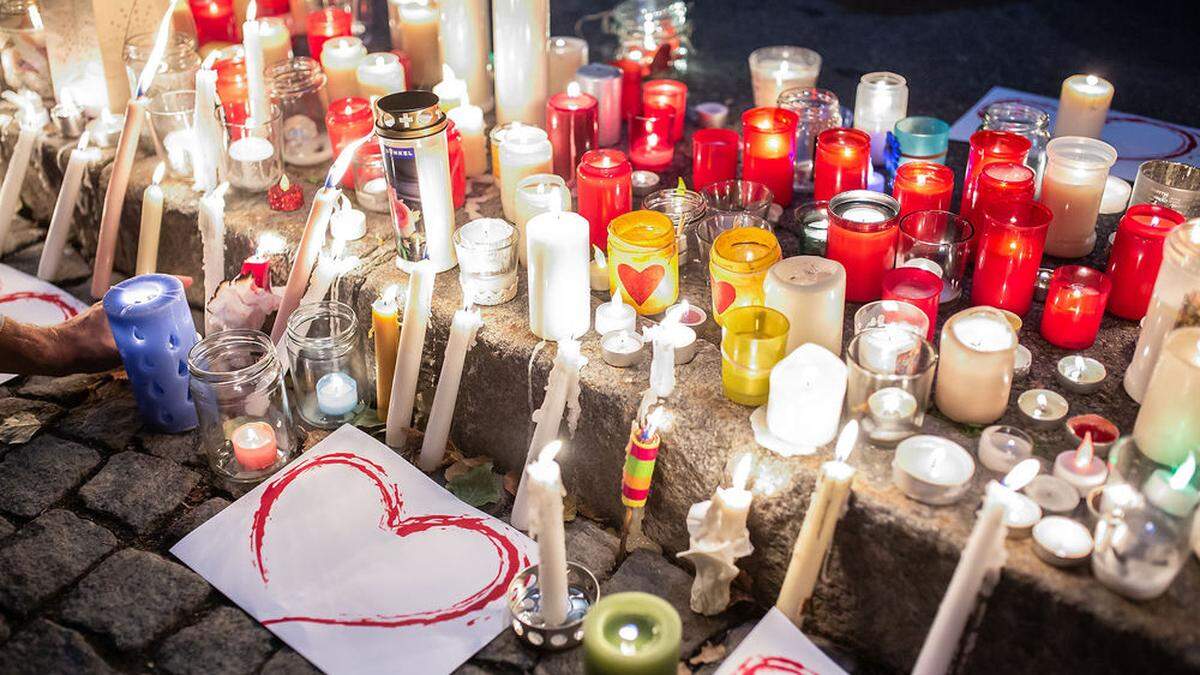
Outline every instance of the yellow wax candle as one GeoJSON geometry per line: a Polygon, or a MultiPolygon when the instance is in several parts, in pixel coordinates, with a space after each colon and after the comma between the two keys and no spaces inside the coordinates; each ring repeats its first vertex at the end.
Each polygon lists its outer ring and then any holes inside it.
{"type": "Polygon", "coordinates": [[[150,274],[156,272],[163,206],[163,192],[160,184],[165,171],[165,164],[160,162],[155,169],[151,185],[144,190],[143,195],[138,248],[135,269],[137,275],[150,274]]]}
{"type": "Polygon", "coordinates": [[[376,396],[377,416],[380,421],[386,422],[399,342],[399,325],[398,306],[396,300],[400,288],[396,285],[390,285],[372,305],[372,326],[376,359],[376,396]]]}
{"type": "Polygon", "coordinates": [[[727,312],[722,329],[722,381],[725,395],[731,401],[744,405],[759,406],[767,403],[770,385],[769,378],[772,367],[786,355],[787,339],[790,325],[786,317],[776,310],[760,306],[738,307],[727,312]]]}

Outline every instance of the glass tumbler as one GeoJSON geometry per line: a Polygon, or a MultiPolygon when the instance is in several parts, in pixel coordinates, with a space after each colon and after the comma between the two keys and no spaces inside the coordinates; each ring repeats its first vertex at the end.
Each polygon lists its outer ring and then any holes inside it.
{"type": "Polygon", "coordinates": [[[54,97],[45,33],[42,25],[33,20],[37,6],[36,0],[4,0],[0,5],[0,84],[13,91],[30,90],[46,101],[52,101],[54,97]]]}
{"type": "Polygon", "coordinates": [[[962,291],[962,282],[967,264],[969,247],[974,228],[966,219],[950,212],[929,210],[910,213],[901,219],[899,228],[900,232],[896,262],[897,266],[914,259],[930,260],[940,268],[943,285],[939,301],[943,304],[957,299],[962,291]]]}
{"type": "Polygon", "coordinates": [[[315,60],[305,57],[297,57],[270,67],[267,73],[268,91],[273,103],[279,107],[283,120],[283,156],[287,163],[296,166],[311,166],[332,160],[332,151],[325,124],[325,113],[328,106],[326,91],[327,78],[320,66],[315,60]]]}
{"type": "Polygon", "coordinates": [[[848,368],[846,408],[850,416],[859,420],[863,430],[871,441],[877,445],[890,446],[920,431],[930,399],[937,360],[936,350],[930,342],[904,328],[893,324],[860,332],[852,338],[846,349],[845,358],[848,368]]]}
{"type": "Polygon", "coordinates": [[[843,123],[840,104],[836,94],[829,90],[813,87],[798,87],[783,91],[779,96],[777,106],[793,112],[797,115],[795,166],[795,182],[799,185],[811,184],[813,160],[817,136],[825,130],[840,127],[843,123]]]}
{"type": "Polygon", "coordinates": [[[691,190],[672,188],[655,191],[643,198],[643,208],[667,215],[675,225],[680,264],[696,258],[696,252],[699,247],[696,237],[696,228],[704,218],[708,210],[707,203],[702,195],[691,190]]]}
{"type": "Polygon", "coordinates": [[[710,212],[716,214],[722,213],[733,214],[744,213],[759,218],[766,218],[768,212],[774,198],[769,188],[761,183],[743,180],[725,180],[702,187],[698,190],[707,203],[710,212]]]}
{"type": "Polygon", "coordinates": [[[895,300],[880,300],[865,304],[857,310],[854,316],[854,331],[855,335],[867,330],[888,326],[897,325],[918,336],[926,336],[930,328],[928,316],[919,308],[909,303],[895,300]]]}
{"type": "Polygon", "coordinates": [[[726,315],[722,330],[721,350],[722,354],[722,380],[724,392],[728,399],[741,405],[754,406],[764,405],[768,400],[770,371],[787,353],[787,337],[790,325],[786,317],[776,310],[760,306],[749,306],[732,309],[726,315]]]}
{"type": "Polygon", "coordinates": [[[224,129],[223,146],[220,163],[220,178],[235,187],[247,192],[256,193],[264,192],[277,183],[283,174],[283,157],[280,150],[283,146],[283,126],[279,107],[272,105],[270,118],[261,122],[247,118],[239,122],[230,121],[223,109],[218,113],[224,129]]]}
{"type": "Polygon", "coordinates": [[[303,305],[294,312],[287,322],[286,341],[291,367],[291,376],[297,411],[304,422],[318,428],[335,428],[354,419],[365,408],[365,399],[371,391],[358,331],[356,315],[350,306],[337,301],[322,301],[303,305]]]}
{"type": "Polygon", "coordinates": [[[361,147],[356,154],[352,169],[355,182],[355,195],[360,207],[366,210],[379,213],[389,213],[389,205],[388,186],[382,156],[382,150],[377,144],[367,143],[361,147]]]}
{"type": "Polygon", "coordinates": [[[483,218],[470,221],[454,232],[453,238],[459,266],[460,280],[465,302],[480,305],[500,305],[516,296],[518,279],[517,268],[518,263],[517,246],[519,238],[516,228],[503,219],[493,218],[483,218]]]}
{"type": "Polygon", "coordinates": [[[1200,167],[1168,160],[1152,160],[1141,164],[1134,182],[1130,204],[1134,205],[1144,203],[1154,204],[1171,208],[1189,218],[1200,216],[1200,167]]]}
{"type": "Polygon", "coordinates": [[[1036,175],[1035,183],[1039,188],[1044,171],[1046,159],[1046,147],[1051,139],[1049,114],[1041,109],[1025,104],[1016,102],[995,102],[985,108],[979,129],[984,130],[1008,132],[1025,138],[1031,142],[1024,164],[1034,170],[1036,175]]]}
{"type": "Polygon", "coordinates": [[[194,113],[195,91],[190,89],[169,91],[158,94],[151,98],[148,109],[153,137],[158,157],[164,162],[171,176],[190,180],[193,175],[193,156],[196,140],[194,129],[195,117],[194,113]]]}

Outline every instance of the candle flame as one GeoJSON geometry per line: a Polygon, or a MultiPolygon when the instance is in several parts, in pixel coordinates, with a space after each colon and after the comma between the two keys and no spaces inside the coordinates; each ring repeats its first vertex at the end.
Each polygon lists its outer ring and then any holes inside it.
{"type": "Polygon", "coordinates": [[[257,4],[256,0],[250,0],[247,6],[246,11],[246,22],[252,22],[256,20],[257,16],[257,4]]]}
{"type": "Polygon", "coordinates": [[[1083,439],[1075,452],[1074,462],[1074,466],[1078,469],[1082,470],[1087,468],[1091,463],[1094,457],[1095,450],[1091,432],[1086,431],[1083,439]]]}
{"type": "Polygon", "coordinates": [[[169,38],[173,11],[173,7],[168,7],[160,23],[151,52],[139,77],[135,98],[140,98],[146,95],[160,66],[169,38]]]}
{"type": "Polygon", "coordinates": [[[641,436],[643,440],[648,440],[654,436],[660,428],[663,428],[669,420],[670,416],[664,406],[657,407],[647,415],[641,436]]]}
{"type": "Polygon", "coordinates": [[[842,429],[838,437],[835,448],[835,459],[840,462],[846,462],[849,458],[856,446],[857,439],[859,434],[859,424],[857,420],[850,420],[842,429]]]}
{"type": "Polygon", "coordinates": [[[741,456],[734,468],[732,479],[732,484],[734,488],[740,490],[744,489],[748,480],[752,466],[752,456],[748,453],[741,456]]]}
{"type": "Polygon", "coordinates": [[[579,83],[575,81],[571,81],[568,85],[566,89],[566,93],[568,97],[576,98],[581,96],[582,92],[579,83]]]}
{"type": "Polygon", "coordinates": [[[540,451],[538,457],[538,462],[553,462],[558,453],[561,451],[563,444],[561,440],[554,440],[544,446],[540,451]]]}
{"type": "Polygon", "coordinates": [[[85,130],[81,135],[77,143],[77,150],[85,150],[88,148],[90,141],[90,130],[85,130]]]}
{"type": "Polygon", "coordinates": [[[1186,459],[1175,471],[1167,483],[1172,490],[1180,490],[1185,488],[1190,482],[1196,470],[1196,461],[1194,453],[1189,453],[1186,459]]]}
{"type": "Polygon", "coordinates": [[[290,190],[291,184],[290,180],[286,174],[287,173],[282,174],[282,175],[278,185],[281,191],[286,192],[290,190]]]}
{"type": "Polygon", "coordinates": [[[360,138],[345,145],[328,172],[324,185],[325,188],[334,188],[340,183],[351,163],[358,149],[374,136],[373,130],[360,138]]]}
{"type": "Polygon", "coordinates": [[[614,290],[611,296],[611,303],[616,306],[619,307],[623,305],[623,296],[619,289],[618,290],[614,290]]]}
{"type": "Polygon", "coordinates": [[[1035,403],[1036,407],[1039,412],[1046,410],[1049,404],[1048,399],[1044,393],[1040,393],[1036,396],[1035,403]]]}
{"type": "Polygon", "coordinates": [[[593,245],[594,259],[598,267],[603,268],[607,268],[606,257],[603,251],[597,246],[593,245]]]}
{"type": "Polygon", "coordinates": [[[1099,83],[1099,78],[1093,74],[1088,74],[1084,81],[1090,86],[1094,86],[1099,83]]]}
{"type": "Polygon", "coordinates": [[[160,161],[157,165],[153,173],[152,180],[152,184],[157,186],[162,183],[166,168],[165,163],[160,161]]]}
{"type": "Polygon", "coordinates": [[[1003,485],[1011,490],[1016,491],[1021,489],[1030,483],[1033,479],[1040,472],[1041,466],[1038,460],[1034,458],[1029,458],[1018,463],[1002,480],[1003,485]]]}
{"type": "Polygon", "coordinates": [[[400,291],[400,287],[399,284],[391,284],[385,288],[381,295],[381,301],[387,305],[395,305],[400,291]]]}
{"type": "Polygon", "coordinates": [[[1071,359],[1070,366],[1069,377],[1076,380],[1081,379],[1086,369],[1086,362],[1080,355],[1076,355],[1071,359]]]}
{"type": "Polygon", "coordinates": [[[258,241],[255,256],[262,257],[277,254],[285,250],[286,246],[285,240],[278,234],[274,232],[265,232],[260,235],[258,241]]]}

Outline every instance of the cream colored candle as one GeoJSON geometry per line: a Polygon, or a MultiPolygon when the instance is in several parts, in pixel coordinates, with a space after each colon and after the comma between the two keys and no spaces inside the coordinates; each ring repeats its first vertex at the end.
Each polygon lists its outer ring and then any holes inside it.
{"type": "Polygon", "coordinates": [[[151,184],[143,191],[142,207],[135,273],[138,275],[154,273],[157,269],[158,252],[163,208],[163,192],[160,184],[165,172],[165,164],[160,162],[155,169],[151,184]]]}
{"type": "Polygon", "coordinates": [[[747,525],[748,514],[752,501],[752,493],[745,488],[751,467],[749,455],[742,455],[734,471],[732,484],[729,488],[718,487],[710,500],[693,504],[687,514],[690,548],[677,556],[690,560],[697,570],[691,593],[690,606],[695,613],[711,616],[724,611],[730,603],[730,584],[739,571],[735,561],[753,552],[747,525]]]}
{"type": "Polygon", "coordinates": [[[771,267],[764,281],[765,306],[781,311],[788,319],[790,325],[787,348],[790,353],[805,342],[820,345],[836,355],[841,353],[846,279],[845,269],[839,262],[816,256],[796,256],[779,261],[771,267]]]}
{"type": "MultiPolygon", "coordinates": [[[[513,223],[518,231],[519,239],[518,247],[520,264],[525,267],[528,263],[528,253],[526,249],[526,226],[530,219],[542,213],[558,211],[570,211],[572,206],[571,194],[563,178],[551,173],[539,173],[526,176],[518,182],[514,202],[515,216],[513,223]]],[[[608,288],[607,270],[603,287],[608,288]]]]}
{"type": "Polygon", "coordinates": [[[1186,327],[1176,329],[1167,335],[1148,385],[1133,430],[1133,436],[1140,451],[1155,462],[1173,467],[1179,465],[1191,454],[1200,449],[1200,327],[1186,327]]]}
{"type": "Polygon", "coordinates": [[[516,221],[515,202],[516,187],[524,177],[539,173],[550,173],[552,169],[552,146],[545,131],[537,127],[522,125],[511,128],[505,136],[498,154],[501,171],[500,189],[503,212],[506,220],[512,222],[516,221]]]}
{"type": "Polygon", "coordinates": [[[1079,137],[1061,137],[1051,140],[1047,147],[1047,162],[1041,189],[1040,201],[1054,214],[1046,238],[1045,253],[1059,257],[1076,258],[1088,255],[1094,249],[1096,237],[1095,227],[1110,167],[1116,162],[1117,152],[1112,146],[1095,139],[1079,137]]]}
{"type": "Polygon", "coordinates": [[[367,54],[360,62],[356,72],[359,95],[373,99],[406,90],[406,81],[403,66],[398,56],[389,52],[367,54]]]}
{"type": "Polygon", "coordinates": [[[528,299],[530,331],[540,339],[556,341],[582,336],[589,330],[591,318],[589,275],[589,222],[576,212],[545,212],[532,218],[526,225],[527,243],[529,295],[528,299]]]}
{"type": "Polygon", "coordinates": [[[367,54],[366,49],[358,37],[337,37],[327,41],[322,49],[321,60],[323,69],[327,77],[326,89],[328,100],[332,102],[346,97],[359,96],[357,71],[360,64],[367,54]]]}
{"type": "Polygon", "coordinates": [[[1016,341],[1011,325],[1002,313],[994,308],[981,306],[967,309],[952,316],[944,325],[941,333],[939,363],[936,377],[935,400],[938,409],[951,420],[968,424],[989,424],[1001,417],[1007,407],[1013,375],[1016,341]]]}
{"type": "Polygon", "coordinates": [[[439,44],[439,12],[437,3],[429,0],[389,0],[389,20],[394,48],[402,50],[410,57],[413,72],[406,74],[410,87],[428,89],[440,80],[442,59],[439,44]]]}
{"type": "Polygon", "coordinates": [[[461,137],[461,143],[464,156],[466,177],[477,177],[486,173],[488,156],[487,152],[485,126],[483,109],[464,100],[463,104],[448,111],[447,116],[453,122],[461,137]]]}
{"type": "Polygon", "coordinates": [[[448,111],[461,105],[468,99],[467,83],[456,75],[452,67],[447,64],[442,66],[442,80],[434,85],[432,91],[439,99],[439,107],[444,111],[448,111]]]}
{"type": "Polygon", "coordinates": [[[549,0],[493,0],[492,5],[492,21],[494,60],[496,113],[498,124],[516,121],[540,126],[544,124],[546,102],[549,83],[547,50],[549,35],[549,0]]]}
{"type": "Polygon", "coordinates": [[[470,100],[485,111],[493,108],[492,84],[487,68],[489,55],[491,51],[491,36],[489,30],[488,3],[477,0],[440,0],[439,39],[442,63],[450,66],[465,81],[470,100]]]}
{"type": "Polygon", "coordinates": [[[429,318],[435,281],[435,266],[430,260],[424,259],[411,265],[393,379],[385,437],[386,443],[393,448],[403,447],[405,439],[405,430],[411,427],[418,379],[429,318]]]}
{"type": "Polygon", "coordinates": [[[822,60],[819,54],[810,49],[790,46],[771,46],[758,49],[751,53],[749,59],[755,107],[773,107],[777,105],[779,95],[785,90],[798,87],[815,87],[820,70],[822,60]]]}
{"type": "Polygon", "coordinates": [[[429,472],[440,466],[445,456],[449,434],[460,386],[466,355],[475,342],[476,335],[483,323],[479,310],[473,307],[467,307],[456,311],[453,317],[439,377],[423,439],[418,465],[421,470],[429,472]]]}
{"type": "Polygon", "coordinates": [[[1114,86],[1108,81],[1095,75],[1083,74],[1071,75],[1063,81],[1053,134],[1055,137],[1076,136],[1100,139],[1114,93],[1114,86]]]}
{"type": "Polygon", "coordinates": [[[588,62],[588,46],[586,41],[576,37],[554,36],[550,38],[548,49],[548,95],[564,92],[568,84],[574,79],[576,70],[588,62]]]}
{"type": "Polygon", "coordinates": [[[71,152],[49,225],[36,276],[44,280],[51,281],[55,280],[67,239],[70,231],[84,173],[91,162],[99,160],[100,154],[98,149],[88,147],[90,135],[86,130],[81,136],[76,147],[71,152]]]}
{"type": "Polygon", "coordinates": [[[280,16],[258,18],[257,23],[257,31],[262,50],[264,69],[269,69],[274,65],[289,60],[292,56],[291,37],[286,23],[280,16]]]}

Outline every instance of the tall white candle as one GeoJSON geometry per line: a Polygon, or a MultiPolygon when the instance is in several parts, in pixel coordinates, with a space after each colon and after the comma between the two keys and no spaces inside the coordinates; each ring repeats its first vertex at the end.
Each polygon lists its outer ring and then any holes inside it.
{"type": "Polygon", "coordinates": [[[20,116],[19,135],[5,173],[3,183],[0,187],[0,250],[2,250],[11,228],[12,222],[21,204],[20,195],[31,158],[33,147],[41,131],[43,118],[28,106],[23,106],[20,116]]]}
{"type": "Polygon", "coordinates": [[[1077,74],[1067,78],[1062,85],[1053,134],[1055,137],[1070,136],[1081,136],[1100,139],[1114,93],[1114,86],[1108,81],[1095,75],[1077,74]]]}
{"type": "Polygon", "coordinates": [[[527,224],[527,241],[530,330],[541,339],[556,341],[581,336],[588,331],[590,325],[589,246],[589,226],[586,219],[574,212],[546,212],[533,217],[527,224]]]}
{"type": "Polygon", "coordinates": [[[416,391],[432,300],[436,269],[430,260],[421,260],[413,265],[410,272],[399,342],[386,426],[386,443],[394,448],[403,446],[405,438],[405,429],[411,427],[416,391]]]}
{"type": "MultiPolygon", "coordinates": [[[[517,183],[514,204],[515,217],[513,221],[519,235],[518,247],[520,265],[528,266],[526,228],[530,219],[539,214],[556,211],[570,211],[572,206],[570,191],[563,178],[551,173],[538,173],[526,176],[517,183]]],[[[607,269],[605,275],[605,288],[607,288],[607,269]]]]}
{"type": "Polygon", "coordinates": [[[500,183],[501,201],[505,219],[511,222],[516,222],[515,199],[516,188],[524,177],[536,174],[552,172],[552,146],[545,131],[539,128],[521,124],[513,126],[506,135],[498,153],[498,159],[500,167],[500,183]]]}
{"type": "Polygon", "coordinates": [[[212,67],[216,51],[205,62],[204,66],[196,72],[193,120],[193,146],[192,151],[193,189],[199,192],[206,192],[216,187],[217,181],[218,154],[220,150],[222,139],[222,131],[215,114],[218,103],[218,97],[216,89],[217,74],[212,67]]]}
{"type": "Polygon", "coordinates": [[[538,578],[541,601],[541,617],[546,627],[560,626],[565,623],[570,607],[568,595],[568,583],[563,514],[563,489],[560,467],[554,459],[561,448],[561,441],[554,441],[542,448],[536,461],[531,463],[526,469],[531,499],[529,510],[530,534],[537,540],[539,553],[538,578]]]}
{"type": "Polygon", "coordinates": [[[820,345],[834,354],[840,354],[842,347],[843,317],[845,302],[846,271],[840,262],[816,256],[796,256],[781,260],[771,267],[764,281],[765,305],[782,313],[789,319],[788,352],[793,351],[806,342],[820,345]]]}
{"type": "Polygon", "coordinates": [[[160,162],[155,169],[151,183],[143,192],[138,248],[135,269],[137,275],[154,273],[157,268],[158,253],[163,207],[163,191],[160,185],[166,169],[165,163],[160,162]]]}
{"type": "Polygon", "coordinates": [[[367,56],[367,52],[360,38],[348,36],[329,39],[322,48],[321,57],[322,67],[327,77],[326,88],[328,99],[331,102],[348,97],[359,96],[358,77],[358,69],[363,60],[367,56]]]}
{"type": "Polygon", "coordinates": [[[490,110],[493,106],[492,85],[487,69],[488,56],[491,50],[491,37],[489,31],[488,3],[477,0],[440,0],[440,15],[439,34],[442,62],[452,67],[466,83],[469,98],[484,110],[490,110]]]}
{"type": "Polygon", "coordinates": [[[247,94],[250,118],[260,122],[270,119],[268,100],[264,76],[265,65],[262,41],[257,20],[257,4],[255,0],[250,0],[246,14],[247,20],[242,24],[244,59],[247,81],[247,94]]]}
{"type": "Polygon", "coordinates": [[[228,182],[224,182],[201,197],[198,204],[198,222],[202,244],[202,265],[206,328],[211,324],[213,317],[209,309],[209,301],[213,299],[218,286],[225,278],[225,248],[224,244],[225,222],[225,195],[230,186],[228,182]]]}
{"type": "Polygon", "coordinates": [[[418,465],[422,470],[428,472],[437,468],[443,460],[460,385],[466,354],[473,345],[477,332],[483,323],[479,309],[471,307],[458,310],[454,315],[439,377],[421,449],[418,465]]]}
{"type": "Polygon", "coordinates": [[[465,172],[467,177],[476,177],[487,173],[487,159],[486,136],[483,109],[471,103],[469,99],[465,99],[462,104],[448,111],[447,115],[460,133],[465,165],[465,172]]]}
{"type": "Polygon", "coordinates": [[[50,222],[37,273],[38,277],[44,280],[52,281],[56,276],[73,218],[84,173],[91,162],[99,159],[100,155],[98,149],[88,147],[90,134],[86,130],[81,136],[75,149],[71,152],[50,222]]]}
{"type": "Polygon", "coordinates": [[[564,92],[568,84],[574,79],[576,71],[582,66],[588,62],[588,46],[586,41],[580,38],[563,36],[555,36],[550,38],[548,49],[548,88],[547,93],[551,95],[564,92]]]}
{"type": "Polygon", "coordinates": [[[394,48],[403,50],[411,60],[412,70],[408,78],[410,87],[428,89],[437,82],[440,75],[439,29],[438,8],[427,0],[389,0],[391,31],[394,48]]]}
{"type": "Polygon", "coordinates": [[[517,121],[540,126],[544,123],[548,84],[549,0],[495,0],[492,4],[493,19],[492,23],[495,78],[496,115],[499,124],[517,121]]]}
{"type": "Polygon", "coordinates": [[[747,522],[753,494],[745,488],[751,466],[751,455],[743,455],[734,471],[732,485],[727,488],[718,487],[710,500],[693,504],[687,516],[690,547],[677,556],[691,560],[697,570],[691,593],[690,606],[693,611],[705,615],[714,615],[724,610],[730,602],[730,584],[739,572],[735,561],[753,552],[747,522]]]}
{"type": "Polygon", "coordinates": [[[389,52],[369,54],[361,60],[356,71],[359,95],[364,97],[375,98],[406,90],[406,78],[402,63],[397,55],[389,52]]]}

